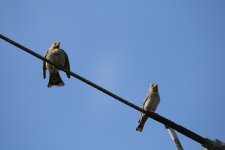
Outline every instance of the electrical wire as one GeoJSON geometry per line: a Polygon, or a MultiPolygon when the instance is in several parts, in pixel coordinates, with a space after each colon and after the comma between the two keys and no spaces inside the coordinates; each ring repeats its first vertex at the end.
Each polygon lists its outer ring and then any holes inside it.
{"type": "Polygon", "coordinates": [[[165,125],[174,129],[182,134],[199,143],[204,146],[206,141],[206,139],[190,130],[180,125],[179,125],[172,121],[156,113],[146,111],[143,109],[126,100],[119,96],[111,92],[92,82],[79,75],[64,68],[50,61],[39,54],[12,40],[1,34],[0,33],[0,38],[9,43],[30,54],[50,64],[67,73],[81,81],[104,93],[123,103],[128,106],[136,110],[146,114],[149,117],[165,125]]]}

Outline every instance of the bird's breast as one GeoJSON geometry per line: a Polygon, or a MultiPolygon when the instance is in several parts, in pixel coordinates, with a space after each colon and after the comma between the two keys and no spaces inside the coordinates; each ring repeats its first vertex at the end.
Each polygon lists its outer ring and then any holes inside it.
{"type": "Polygon", "coordinates": [[[64,67],[65,63],[65,57],[64,53],[59,50],[55,51],[54,51],[50,53],[47,59],[48,59],[53,62],[63,67],[64,67]]]}
{"type": "Polygon", "coordinates": [[[150,95],[147,100],[144,106],[144,109],[147,111],[155,111],[155,110],[157,107],[159,103],[159,96],[156,94],[152,94],[154,95],[150,95]]]}
{"type": "MultiPolygon", "coordinates": [[[[60,50],[53,50],[49,51],[46,57],[46,58],[55,63],[61,66],[62,67],[64,67],[65,63],[65,57],[64,53],[60,50]]],[[[58,69],[51,65],[47,63],[46,62],[46,67],[48,68],[50,72],[58,72],[58,69]]]]}

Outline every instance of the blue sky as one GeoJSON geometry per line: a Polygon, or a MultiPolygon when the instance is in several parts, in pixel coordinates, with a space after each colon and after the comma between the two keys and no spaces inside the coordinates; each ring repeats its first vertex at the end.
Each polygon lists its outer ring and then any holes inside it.
{"type": "MultiPolygon", "coordinates": [[[[21,1],[1,0],[0,11],[1,22],[0,26],[2,34],[22,44],[40,54],[44,54],[52,42],[60,41],[62,47],[69,56],[72,71],[90,80],[137,105],[141,106],[146,93],[151,82],[158,82],[161,101],[157,113],[205,137],[225,141],[225,111],[224,107],[225,103],[225,72],[224,68],[225,60],[225,2],[221,0],[192,0],[186,1],[170,0],[143,0],[139,1],[133,0],[116,0],[110,1],[98,0],[92,1],[88,0],[38,1],[19,0],[21,1]]],[[[106,149],[110,150],[119,149],[176,149],[163,125],[153,120],[149,119],[143,132],[138,134],[135,130],[140,113],[126,106],[121,103],[74,78],[68,79],[64,72],[60,73],[66,85],[61,88],[47,88],[47,81],[42,78],[42,61],[1,40],[0,39],[1,59],[0,58],[1,67],[0,134],[0,150],[47,150],[51,149],[58,150],[66,150],[77,149],[81,150],[94,149],[106,149]]],[[[184,149],[203,149],[199,144],[178,133],[180,139],[184,149]]]]}

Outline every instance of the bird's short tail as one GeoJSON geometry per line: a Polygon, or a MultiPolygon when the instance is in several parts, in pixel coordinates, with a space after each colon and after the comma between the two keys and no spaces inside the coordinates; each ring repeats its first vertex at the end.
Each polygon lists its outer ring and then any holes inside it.
{"type": "Polygon", "coordinates": [[[64,86],[64,83],[61,78],[59,74],[59,72],[55,73],[50,73],[49,81],[48,86],[49,88],[53,86],[64,86]]]}
{"type": "Polygon", "coordinates": [[[139,121],[139,123],[136,129],[136,131],[142,132],[143,129],[146,121],[147,121],[148,117],[146,116],[142,116],[139,121]]]}

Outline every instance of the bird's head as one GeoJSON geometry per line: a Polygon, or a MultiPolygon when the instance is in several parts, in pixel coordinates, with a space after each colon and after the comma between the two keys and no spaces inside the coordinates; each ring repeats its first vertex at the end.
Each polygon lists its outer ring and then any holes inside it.
{"type": "Polygon", "coordinates": [[[151,83],[149,89],[149,91],[156,92],[158,93],[158,84],[154,83],[151,83]]]}
{"type": "Polygon", "coordinates": [[[59,49],[60,47],[60,42],[55,42],[51,45],[50,49],[59,49]]]}

